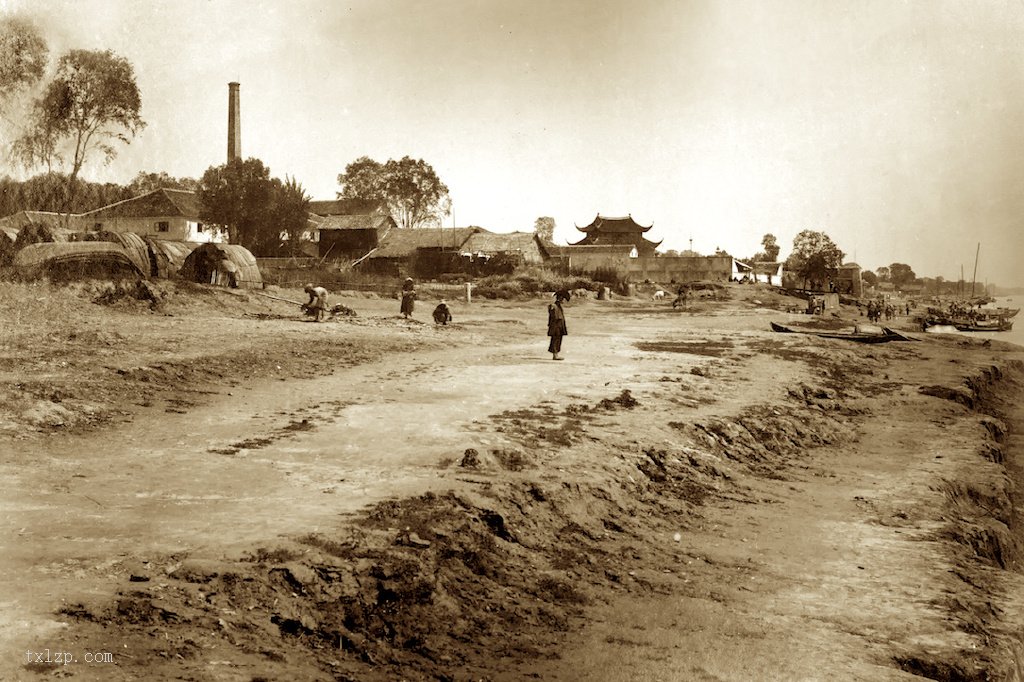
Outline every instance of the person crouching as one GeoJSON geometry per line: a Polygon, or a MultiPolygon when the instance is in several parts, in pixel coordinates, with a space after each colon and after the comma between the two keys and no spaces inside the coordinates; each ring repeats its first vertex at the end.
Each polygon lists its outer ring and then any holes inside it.
{"type": "Polygon", "coordinates": [[[442,325],[447,325],[453,318],[450,310],[445,300],[441,300],[435,308],[433,312],[433,317],[435,324],[442,325]]]}
{"type": "Polygon", "coordinates": [[[327,299],[328,293],[325,288],[311,284],[304,286],[304,291],[309,295],[310,299],[307,303],[303,305],[303,309],[310,315],[314,317],[314,321],[319,322],[324,318],[328,306],[327,299]]]}

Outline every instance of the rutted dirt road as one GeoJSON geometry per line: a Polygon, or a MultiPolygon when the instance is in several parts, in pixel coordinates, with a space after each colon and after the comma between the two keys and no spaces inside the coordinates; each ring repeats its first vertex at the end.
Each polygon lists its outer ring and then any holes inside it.
{"type": "MultiPolygon", "coordinates": [[[[224,385],[182,414],[142,407],[131,421],[94,432],[12,441],[0,467],[7,486],[2,503],[0,675],[31,680],[56,668],[24,665],[23,651],[52,644],[113,651],[116,667],[71,665],[60,671],[85,679],[161,679],[183,675],[204,679],[387,679],[395,677],[602,679],[901,679],[950,661],[966,670],[997,665],[985,637],[1004,645],[1017,620],[1011,540],[1004,538],[1005,566],[980,551],[980,569],[954,553],[973,527],[985,528],[968,503],[995,504],[1007,488],[982,416],[955,402],[917,392],[920,385],[957,384],[996,362],[1005,365],[1020,355],[947,338],[872,348],[802,337],[781,339],[764,330],[780,314],[735,302],[673,315],[665,306],[585,302],[569,309],[568,361],[553,364],[544,352],[540,306],[488,304],[456,313],[460,326],[443,331],[384,322],[371,332],[427,339],[421,351],[397,353],[313,379],[269,379],[224,385]],[[439,609],[478,621],[479,641],[459,650],[458,625],[439,618],[426,629],[451,636],[441,644],[415,637],[424,665],[400,652],[401,613],[371,613],[343,593],[345,623],[327,626],[323,563],[313,578],[294,567],[296,552],[277,548],[306,535],[335,536],[373,502],[456,491],[456,503],[411,539],[401,533],[412,517],[377,512],[380,540],[420,557],[456,541],[445,528],[462,505],[491,527],[507,562],[521,561],[523,583],[553,581],[536,606],[510,591],[490,599],[520,603],[519,638],[531,641],[501,654],[487,647],[490,619],[486,597],[460,602],[458,575],[415,608],[421,621],[439,609]],[[322,603],[312,612],[289,617],[277,604],[251,603],[243,619],[237,593],[213,573],[181,577],[183,562],[235,562],[251,555],[238,575],[274,575],[276,564],[288,564],[295,597],[322,603]],[[105,622],[104,605],[134,585],[160,597],[159,618],[119,610],[105,622]],[[250,630],[275,637],[273,650],[261,650],[236,633],[250,630]],[[392,654],[362,638],[380,620],[392,654]],[[210,632],[200,612],[214,607],[222,624],[210,632]],[[207,596],[196,603],[184,587],[199,584],[207,596]],[[356,658],[320,651],[327,640],[356,658]],[[466,463],[466,450],[475,449],[481,464],[466,463]],[[579,541],[564,535],[569,527],[580,527],[579,541]],[[176,647],[160,653],[159,635],[176,647]]],[[[359,578],[360,551],[353,544],[350,563],[363,592],[380,567],[359,578]]],[[[353,328],[340,323],[311,327],[314,334],[346,334],[353,328]]],[[[371,315],[388,311],[391,301],[365,303],[371,315]]],[[[239,331],[255,322],[226,318],[224,326],[239,331]]],[[[364,556],[380,562],[384,546],[364,556]]]]}

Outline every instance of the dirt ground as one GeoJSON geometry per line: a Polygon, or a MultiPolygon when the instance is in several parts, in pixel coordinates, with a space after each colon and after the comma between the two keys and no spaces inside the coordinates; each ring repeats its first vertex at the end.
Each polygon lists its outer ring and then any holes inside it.
{"type": "MultiPolygon", "coordinates": [[[[0,679],[164,680],[480,680],[1023,679],[1024,578],[1020,529],[1022,348],[960,336],[910,334],[920,340],[873,345],[770,331],[769,320],[797,327],[811,319],[783,312],[793,302],[762,287],[730,286],[679,309],[646,299],[572,300],[563,363],[545,353],[546,300],[453,302],[454,325],[426,324],[434,301],[420,301],[413,321],[398,317],[398,302],[355,294],[334,296],[358,315],[311,324],[291,306],[250,293],[161,284],[145,288],[1,284],[0,292],[0,468],[6,486],[0,504],[0,679]]],[[[808,328],[847,327],[863,319],[848,310],[808,328]]]]}

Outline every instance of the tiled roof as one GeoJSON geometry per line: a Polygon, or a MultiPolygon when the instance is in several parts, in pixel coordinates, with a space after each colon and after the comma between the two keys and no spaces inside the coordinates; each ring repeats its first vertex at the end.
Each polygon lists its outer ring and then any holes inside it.
{"type": "Polygon", "coordinates": [[[377,249],[369,254],[369,259],[382,258],[401,258],[411,256],[418,248],[440,248],[461,249],[467,240],[482,228],[474,227],[464,228],[419,228],[415,229],[401,228],[395,228],[385,235],[377,249]]]}
{"type": "MultiPolygon", "coordinates": [[[[0,226],[8,228],[18,229],[30,223],[40,223],[52,227],[65,227],[65,214],[54,212],[24,210],[0,219],[0,226]]],[[[72,219],[77,218],[77,214],[70,214],[67,218],[72,219]]]]}
{"type": "Polygon", "coordinates": [[[372,214],[388,215],[388,211],[384,202],[377,200],[343,199],[333,200],[314,200],[309,203],[309,211],[320,216],[374,215],[372,214]]]}
{"type": "Polygon", "coordinates": [[[495,233],[486,230],[482,230],[470,237],[463,246],[463,250],[475,253],[497,253],[537,251],[538,249],[534,232],[527,232],[495,233]]]}
{"type": "Polygon", "coordinates": [[[644,233],[651,229],[653,225],[649,226],[642,226],[635,222],[631,216],[623,217],[606,217],[598,214],[592,223],[582,227],[576,225],[577,229],[583,232],[612,233],[631,233],[640,232],[644,233]]]}
{"type": "Polygon", "coordinates": [[[168,217],[178,216],[193,220],[199,220],[200,204],[197,196],[193,191],[161,188],[130,199],[124,200],[81,215],[93,219],[168,217]]]}
{"type": "Polygon", "coordinates": [[[393,222],[389,215],[363,214],[353,214],[351,215],[331,215],[321,218],[317,223],[317,228],[323,230],[332,229],[339,230],[362,229],[371,229],[384,230],[391,226],[393,222]]]}

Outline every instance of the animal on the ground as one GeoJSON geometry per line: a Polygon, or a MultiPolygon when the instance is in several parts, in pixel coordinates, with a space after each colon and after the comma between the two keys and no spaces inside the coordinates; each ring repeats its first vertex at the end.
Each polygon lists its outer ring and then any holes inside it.
{"type": "Polygon", "coordinates": [[[653,295],[653,299],[656,300],[663,300],[666,296],[666,292],[663,290],[657,290],[653,295]]]}

